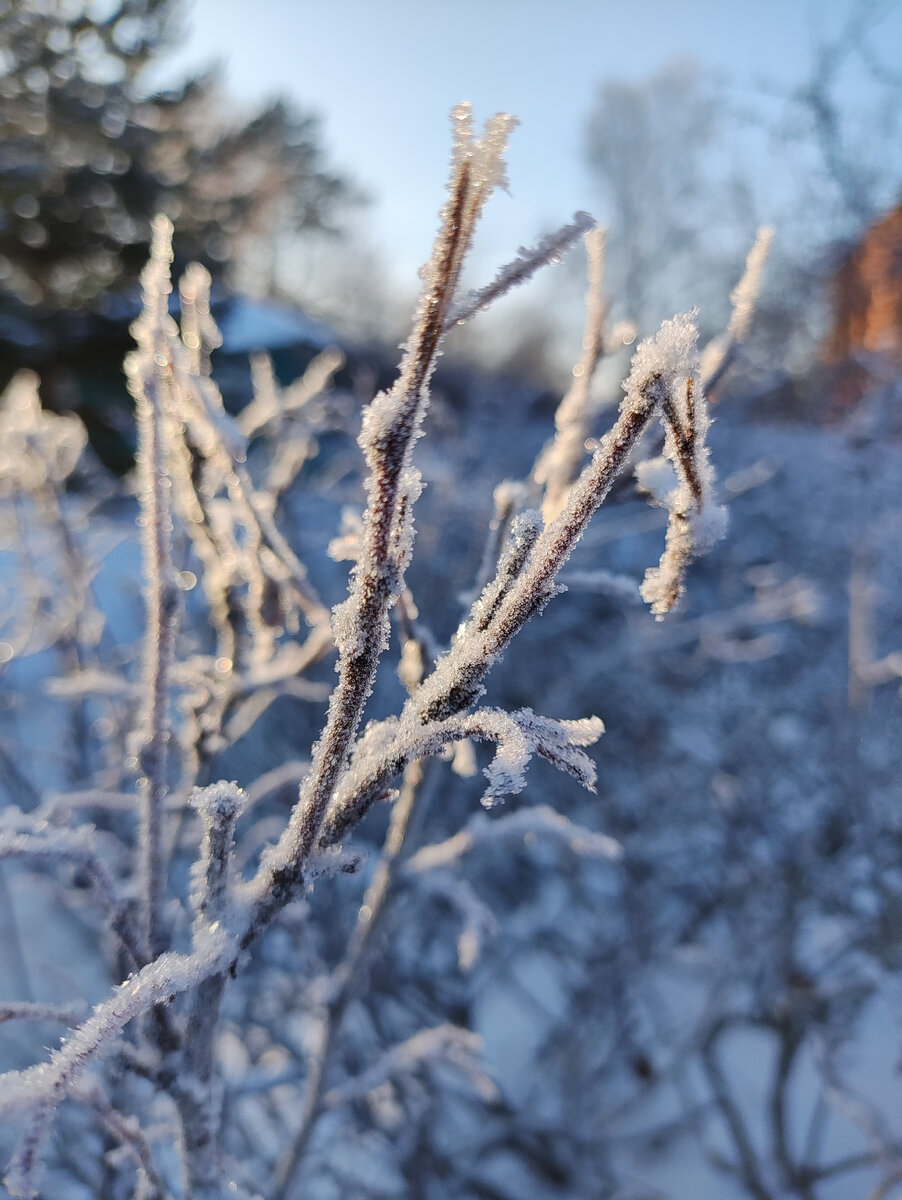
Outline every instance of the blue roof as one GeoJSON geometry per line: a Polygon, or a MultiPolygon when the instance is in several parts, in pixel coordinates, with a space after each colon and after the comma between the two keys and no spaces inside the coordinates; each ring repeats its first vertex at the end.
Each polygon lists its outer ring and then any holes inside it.
{"type": "Polygon", "coordinates": [[[216,314],[223,338],[223,350],[229,354],[245,354],[300,345],[306,345],[321,349],[342,344],[338,335],[324,323],[313,320],[300,311],[280,302],[237,297],[229,301],[225,309],[216,314]]]}

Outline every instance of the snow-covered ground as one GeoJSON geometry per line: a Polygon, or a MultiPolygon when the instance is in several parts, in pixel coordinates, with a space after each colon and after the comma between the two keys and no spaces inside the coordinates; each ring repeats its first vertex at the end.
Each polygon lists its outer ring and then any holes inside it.
{"type": "MultiPolygon", "coordinates": [[[[541,764],[531,767],[528,791],[489,817],[551,803],[578,825],[617,839],[619,857],[529,832],[512,842],[487,840],[428,882],[411,877],[399,885],[367,982],[350,1006],[331,1085],[339,1089],[420,1028],[466,1025],[483,1038],[482,1067],[436,1055],[327,1113],[314,1135],[310,1196],[553,1197],[858,1200],[900,1166],[902,923],[902,823],[898,679],[873,665],[902,649],[902,443],[885,434],[880,415],[853,430],[760,422],[748,407],[720,410],[711,441],[732,524],[725,542],[691,569],[683,610],[660,623],[597,572],[638,580],[660,554],[664,516],[625,491],[599,516],[569,567],[571,588],[529,626],[490,681],[490,702],[562,718],[601,715],[608,731],[597,748],[598,794],[591,797],[541,764]],[[858,691],[849,697],[850,603],[858,691]]],[[[296,1122],[303,1071],[266,1093],[256,1085],[285,1071],[315,1042],[326,974],[337,961],[360,904],[386,817],[378,805],[356,840],[371,856],[362,878],[327,878],[261,947],[228,994],[224,1047],[230,1111],[248,1132],[231,1134],[231,1153],[268,1166],[296,1122]]],[[[548,431],[527,390],[480,384],[457,410],[438,404],[421,455],[427,488],[418,510],[419,544],[410,584],[422,618],[447,640],[478,565],[495,482],[522,476],[548,431]]],[[[6,864],[0,903],[0,1000],[97,1001],[109,986],[84,885],[62,892],[47,876],[6,864]]],[[[0,732],[8,801],[34,808],[36,794],[82,786],[71,750],[74,704],[49,682],[68,673],[64,647],[50,643],[7,662],[0,732]]],[[[92,588],[106,624],[97,652],[106,680],[138,680],[141,579],[132,500],[67,496],[63,512],[89,559],[103,559],[92,588]]],[[[345,568],[326,556],[343,504],[359,505],[352,440],[331,430],[280,509],[280,523],[329,605],[343,598],[345,568]]],[[[322,690],[280,699],[253,733],[223,753],[216,772],[249,787],[261,772],[307,755],[322,715],[322,690]]],[[[420,840],[434,843],[458,830],[477,809],[480,786],[441,767],[420,840]]],[[[39,541],[30,567],[46,585],[33,619],[38,644],[71,587],[57,547],[39,541]]],[[[2,562],[9,646],[22,636],[20,529],[8,510],[2,562]]],[[[87,708],[91,770],[102,778],[124,698],[92,698],[87,708]]],[[[20,1067],[42,1057],[56,1030],[0,1029],[2,1065],[20,1067]]],[[[48,1176],[46,1200],[77,1200],[89,1185],[63,1183],[67,1144],[85,1133],[74,1117],[61,1130],[59,1169],[48,1176]]],[[[371,703],[374,716],[392,710],[401,691],[388,662],[371,703]]],[[[292,788],[262,800],[252,819],[279,829],[292,788]]],[[[203,634],[188,630],[183,653],[203,651],[203,634]]],[[[116,830],[128,825],[128,813],[102,816],[116,830]]],[[[189,626],[198,598],[184,593],[189,626]]],[[[326,662],[312,682],[331,681],[326,662]]]]}

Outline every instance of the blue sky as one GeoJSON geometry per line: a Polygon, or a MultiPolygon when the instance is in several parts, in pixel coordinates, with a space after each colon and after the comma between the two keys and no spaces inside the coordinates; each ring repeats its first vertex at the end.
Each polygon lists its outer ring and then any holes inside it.
{"type": "MultiPolygon", "coordinates": [[[[580,156],[585,122],[598,83],[606,78],[641,79],[675,57],[693,56],[701,66],[728,81],[733,99],[755,101],[768,91],[787,91],[804,79],[823,40],[835,37],[850,12],[852,0],[460,0],[442,4],[429,0],[190,0],[180,46],[167,65],[168,75],[220,61],[229,91],[250,104],[282,92],[322,115],[326,146],[335,165],[353,173],[375,200],[367,216],[374,236],[398,278],[409,277],[428,251],[441,201],[448,150],[448,111],[460,99],[470,99],[478,119],[504,109],[521,118],[509,155],[512,193],[494,201],[482,233],[482,255],[494,262],[582,207],[605,219],[580,156]]],[[[889,66],[902,42],[902,5],[876,0],[872,7],[882,16],[871,44],[889,66]]],[[[855,80],[847,83],[847,100],[854,102],[855,80]]]]}

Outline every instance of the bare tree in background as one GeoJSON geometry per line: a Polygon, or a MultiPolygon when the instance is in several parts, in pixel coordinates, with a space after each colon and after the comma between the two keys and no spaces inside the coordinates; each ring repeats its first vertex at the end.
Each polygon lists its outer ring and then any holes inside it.
{"type": "Polygon", "coordinates": [[[754,229],[744,183],[732,175],[725,144],[731,127],[723,96],[701,65],[685,59],[666,66],[640,83],[609,81],[601,85],[587,126],[586,155],[588,166],[599,186],[602,219],[610,231],[607,266],[610,294],[616,298],[618,315],[636,322],[641,333],[656,325],[668,303],[680,305],[687,296],[700,305],[707,321],[716,323],[729,288],[726,282],[735,266],[738,245],[747,244],[754,229]]]}

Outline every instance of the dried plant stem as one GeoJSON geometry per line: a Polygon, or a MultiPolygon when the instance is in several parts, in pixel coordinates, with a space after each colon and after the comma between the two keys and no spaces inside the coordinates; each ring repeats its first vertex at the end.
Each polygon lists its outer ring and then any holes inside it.
{"type": "Polygon", "coordinates": [[[520,250],[518,257],[500,269],[494,280],[482,288],[471,292],[460,304],[456,305],[446,321],[446,330],[457,324],[463,324],[513,288],[524,284],[542,267],[561,260],[581,234],[587,234],[595,225],[594,219],[585,212],[577,212],[572,222],[553,233],[547,235],[533,248],[520,250]]]}
{"type": "MultiPolygon", "coordinates": [[[[400,865],[408,860],[415,848],[416,827],[422,826],[422,811],[429,798],[423,796],[430,776],[428,763],[416,760],[405,767],[402,788],[393,806],[381,856],[372,881],[365,894],[343,960],[334,972],[316,1054],[308,1066],[306,1085],[300,1124],[290,1146],[277,1165],[273,1175],[274,1200],[287,1200],[299,1186],[308,1149],[317,1121],[324,1107],[325,1089],[344,1019],[351,1001],[365,985],[367,966],[377,932],[382,926],[400,874],[400,865]]],[[[398,598],[396,611],[400,635],[405,646],[414,648],[416,662],[402,678],[411,693],[421,684],[427,654],[414,626],[415,603],[408,590],[404,589],[398,598]]]]}
{"type": "MultiPolygon", "coordinates": [[[[485,147],[472,141],[468,110],[456,109],[457,145],[446,207],[431,259],[424,272],[425,284],[417,320],[394,387],[370,405],[361,437],[370,469],[363,551],[354,573],[349,599],[338,621],[348,623],[348,637],[339,632],[339,680],[331,699],[325,730],[314,748],[311,770],[282,839],[262,867],[253,885],[258,921],[265,922],[286,903],[300,882],[304,861],[314,849],[328,807],[360,723],[365,703],[371,692],[379,659],[387,640],[389,612],[399,593],[410,547],[405,547],[403,533],[412,498],[402,483],[428,398],[428,384],[462,265],[478,215],[499,172],[499,161],[494,161],[484,175],[474,174],[473,157],[485,147]]],[[[499,160],[504,126],[499,118],[486,136],[486,148],[499,160]]]]}
{"type": "MultiPolygon", "coordinates": [[[[215,1078],[215,1056],[221,1004],[227,975],[219,971],[200,981],[191,999],[180,1062],[172,1089],[181,1118],[183,1137],[183,1162],[187,1193],[191,1200],[215,1200],[223,1194],[219,1141],[221,1102],[215,1078]]],[[[234,853],[234,830],[247,796],[232,784],[219,783],[194,792],[192,801],[204,824],[204,838],[200,857],[195,869],[196,892],[192,897],[195,909],[195,938],[203,937],[208,927],[217,928],[228,921],[234,853]]]]}
{"type": "Polygon", "coordinates": [[[452,647],[447,656],[411,701],[424,723],[437,715],[449,715],[469,703],[490,668],[525,623],[549,600],[554,590],[554,581],[595,512],[600,507],[631,452],[665,398],[665,387],[659,376],[653,376],[642,385],[636,403],[625,405],[614,427],[602,441],[593,458],[571,490],[565,510],[539,536],[520,574],[511,584],[479,640],[461,639],[452,647]],[[454,697],[458,688],[460,699],[454,697]]]}
{"type": "Polygon", "coordinates": [[[605,307],[602,289],[605,237],[605,230],[597,229],[587,233],[584,239],[588,263],[588,287],[586,295],[586,318],[580,359],[574,368],[571,386],[559,404],[555,416],[556,434],[539,456],[533,471],[533,481],[544,487],[543,515],[547,524],[560,514],[566,502],[567,493],[584,459],[591,418],[590,394],[592,381],[604,351],[604,329],[605,307]]]}
{"type": "Polygon", "coordinates": [[[758,1160],[747,1126],[745,1118],[737,1105],[729,1086],[717,1052],[717,1044],[729,1024],[729,1019],[724,1019],[713,1027],[705,1039],[701,1048],[702,1062],[708,1082],[724,1122],[731,1136],[739,1161],[737,1171],[750,1195],[757,1200],[775,1200],[774,1196],[761,1177],[758,1160]]]}
{"type": "Polygon", "coordinates": [[[203,946],[189,956],[167,952],[122,983],[113,992],[52,1056],[50,1062],[0,1077],[0,1107],[7,1111],[27,1098],[31,1114],[30,1125],[6,1179],[7,1186],[17,1194],[31,1195],[43,1145],[56,1107],[72,1090],[92,1060],[110,1048],[127,1025],[167,999],[196,987],[200,981],[228,965],[233,953],[232,941],[222,931],[211,931],[203,946]]]}
{"type": "Polygon", "coordinates": [[[146,961],[146,955],[125,902],[101,855],[82,829],[75,831],[57,828],[45,831],[30,829],[26,826],[21,832],[0,832],[0,861],[7,859],[18,859],[41,865],[64,863],[74,866],[84,871],[106,912],[109,927],[118,937],[130,965],[137,966],[146,961]]]}
{"type": "Polygon", "coordinates": [[[323,1110],[326,1087],[342,1024],[350,1003],[365,984],[367,966],[375,941],[389,910],[391,898],[402,875],[401,869],[415,848],[414,815],[428,803],[428,764],[418,761],[406,767],[402,788],[394,804],[382,855],[372,882],[366,892],[344,959],[334,973],[317,1051],[309,1065],[300,1125],[289,1148],[277,1166],[273,1176],[272,1200],[289,1200],[300,1185],[304,1162],[317,1121],[323,1110]]]}
{"type": "Polygon", "coordinates": [[[723,339],[717,339],[710,354],[706,351],[706,362],[702,380],[703,391],[706,396],[712,396],[736,358],[749,333],[756,308],[764,271],[775,231],[770,227],[761,227],[747,258],[743,275],[731,295],[732,307],[731,319],[723,339]]]}
{"type": "Polygon", "coordinates": [[[194,992],[184,1042],[182,1062],[172,1085],[172,1093],[178,1108],[182,1131],[182,1154],[186,1193],[190,1200],[218,1200],[223,1194],[222,1170],[220,1159],[219,1132],[221,1105],[215,1078],[215,1052],[219,1029],[219,1016],[227,975],[219,972],[201,981],[194,992]]]}
{"type": "Polygon", "coordinates": [[[149,957],[154,958],[167,948],[166,906],[168,899],[166,848],[163,829],[165,803],[168,792],[169,694],[174,657],[178,601],[172,561],[172,485],[167,452],[165,424],[173,387],[173,364],[170,347],[172,323],[168,313],[168,297],[171,291],[172,224],[160,216],[153,223],[150,260],[142,276],[144,311],[133,329],[139,348],[126,359],[126,371],[136,406],[140,518],[147,589],[144,661],[144,706],[139,718],[140,870],[141,908],[149,957]]]}
{"type": "Polygon", "coordinates": [[[480,594],[495,574],[501,553],[507,539],[511,524],[527,490],[524,484],[505,481],[495,488],[493,497],[494,505],[494,514],[486,538],[479,570],[476,581],[475,594],[480,594]]]}
{"type": "Polygon", "coordinates": [[[341,351],[331,348],[323,351],[310,362],[302,377],[286,389],[281,389],[276,379],[271,358],[265,353],[253,355],[251,365],[254,396],[237,417],[238,426],[248,440],[265,430],[267,434],[278,432],[284,417],[302,409],[315,397],[326,390],[334,374],[344,366],[345,356],[341,351]]]}
{"type": "Polygon", "coordinates": [[[127,1117],[110,1103],[95,1084],[79,1085],[75,1093],[78,1099],[92,1110],[110,1135],[127,1150],[140,1173],[142,1188],[134,1193],[141,1196],[143,1200],[174,1200],[158,1170],[148,1141],[137,1122],[127,1117]]]}
{"type": "Polygon", "coordinates": [[[229,481],[229,493],[247,520],[248,529],[259,541],[259,546],[271,552],[286,572],[297,593],[298,603],[311,627],[328,622],[328,611],[323,605],[308,578],[306,570],[278,529],[271,515],[260,503],[246,469],[238,464],[233,464],[234,479],[229,481]]]}
{"type": "MultiPolygon", "coordinates": [[[[482,690],[482,681],[514,637],[554,594],[556,577],[667,394],[667,386],[658,374],[638,385],[635,395],[624,406],[616,424],[603,441],[570,493],[566,509],[557,520],[545,528],[534,543],[530,536],[531,553],[491,607],[491,617],[486,623],[479,619],[481,600],[474,608],[470,624],[477,626],[472,636],[460,636],[436,669],[406,703],[399,728],[405,732],[387,747],[365,782],[361,780],[348,796],[336,796],[322,834],[326,845],[342,837],[358,821],[377,794],[384,778],[403,770],[414,754],[435,754],[435,746],[469,735],[482,736],[478,723],[463,728],[448,720],[472,704],[482,690]],[[422,727],[420,738],[410,737],[410,727],[422,727]]],[[[503,556],[498,572],[504,573],[508,564],[503,556]]],[[[489,596],[496,583],[489,584],[483,596],[489,596]]]]}
{"type": "Polygon", "coordinates": [[[74,1005],[67,1007],[31,1002],[2,1002],[0,1006],[0,1024],[10,1021],[19,1020],[37,1021],[61,1024],[67,1026],[75,1026],[84,1018],[85,1010],[84,1005],[74,1005]]]}
{"type": "Polygon", "coordinates": [[[163,826],[165,802],[168,794],[169,708],[170,673],[174,656],[178,596],[173,578],[171,492],[161,427],[162,413],[161,383],[158,376],[148,376],[136,400],[142,477],[141,501],[144,530],[145,567],[148,580],[145,649],[145,688],[146,704],[141,723],[143,742],[139,751],[141,811],[141,892],[147,942],[151,957],[159,955],[168,945],[165,912],[168,894],[163,826]]]}
{"type": "MultiPolygon", "coordinates": [[[[170,694],[183,687],[190,720],[182,783],[194,782],[219,746],[233,744],[288,682],[328,650],[328,614],[272,517],[279,496],[275,485],[256,488],[243,462],[247,438],[227,414],[209,372],[209,353],[219,336],[209,312],[207,275],[195,269],[184,285],[182,342],[168,313],[172,228],[162,217],[154,223],[151,260],[143,277],[144,311],[134,330],[140,348],[127,365],[138,416],[140,507],[147,599],[143,707],[139,715],[140,845],[136,887],[141,919],[130,912],[96,830],[48,828],[45,814],[18,814],[0,836],[0,856],[76,864],[96,888],[133,971],[42,1064],[0,1076],[0,1112],[26,1108],[27,1126],[6,1182],[14,1196],[36,1195],[41,1156],[56,1108],[67,1095],[80,1094],[140,1164],[143,1191],[164,1200],[168,1178],[157,1173],[147,1140],[84,1077],[94,1062],[118,1044],[124,1060],[174,1102],[180,1123],[185,1200],[221,1200],[226,1193],[221,1151],[222,1091],[216,1060],[221,1000],[245,950],[320,871],[355,868],[333,847],[403,775],[382,853],[327,999],[319,1044],[309,1064],[298,1127],[274,1174],[272,1200],[289,1200],[298,1188],[320,1115],[331,1105],[363,1094],[383,1067],[425,1062],[442,1045],[471,1053],[474,1038],[449,1025],[407,1039],[348,1085],[328,1091],[345,1015],[366,983],[371,957],[398,888],[430,865],[451,863],[481,839],[476,823],[412,861],[429,788],[424,760],[475,739],[494,744],[485,805],[522,789],[527,765],[537,754],[594,791],[595,765],[585,751],[604,731],[598,717],[564,720],[479,705],[485,678],[516,635],[559,590],[558,575],[653,418],[666,426],[665,455],[677,472],[678,490],[667,494],[675,543],[664,582],[654,579],[653,598],[663,611],[675,599],[686,562],[699,543],[694,523],[714,484],[704,441],[707,419],[697,373],[696,331],[691,316],[677,318],[637,349],[616,422],[581,473],[592,375],[602,351],[601,235],[589,236],[590,294],[582,357],[558,417],[558,434],[531,483],[499,489],[496,539],[487,552],[484,584],[451,646],[424,679],[429,636],[419,631],[405,575],[414,545],[413,510],[422,485],[412,455],[421,432],[440,343],[447,329],[560,253],[592,221],[584,215],[503,270],[496,281],[455,307],[455,294],[476,223],[493,188],[504,180],[502,153],[512,118],[497,116],[476,140],[467,105],[454,111],[455,144],[448,197],[396,383],[366,408],[360,440],[367,464],[367,505],[347,599],[331,613],[339,677],[300,792],[276,845],[263,848],[256,874],[246,882],[234,877],[234,830],[246,798],[234,783],[213,783],[191,795],[205,827],[201,853],[191,875],[192,950],[186,954],[170,950],[167,834],[178,834],[183,810],[164,828],[169,787],[170,694]],[[174,667],[177,601],[173,561],[173,512],[191,529],[202,570],[215,576],[207,591],[219,658],[202,653],[174,667]],[[360,728],[396,609],[404,640],[400,676],[411,692],[400,714],[360,728]],[[303,645],[279,645],[283,628],[295,633],[301,612],[312,629],[303,645]],[[546,513],[515,511],[545,483],[546,513]],[[123,1046],[120,1035],[137,1021],[137,1042],[123,1046]],[[167,1006],[185,992],[177,1025],[167,1006]]],[[[544,812],[493,824],[493,838],[540,830],[607,858],[620,852],[617,844],[544,812]]],[[[274,380],[249,426],[273,420],[274,380]]],[[[20,1004],[0,1010],[0,1020],[39,1014],[20,1004]]],[[[267,816],[247,837],[254,853],[267,816]]],[[[126,1081],[113,1102],[132,1099],[126,1081]]]]}

